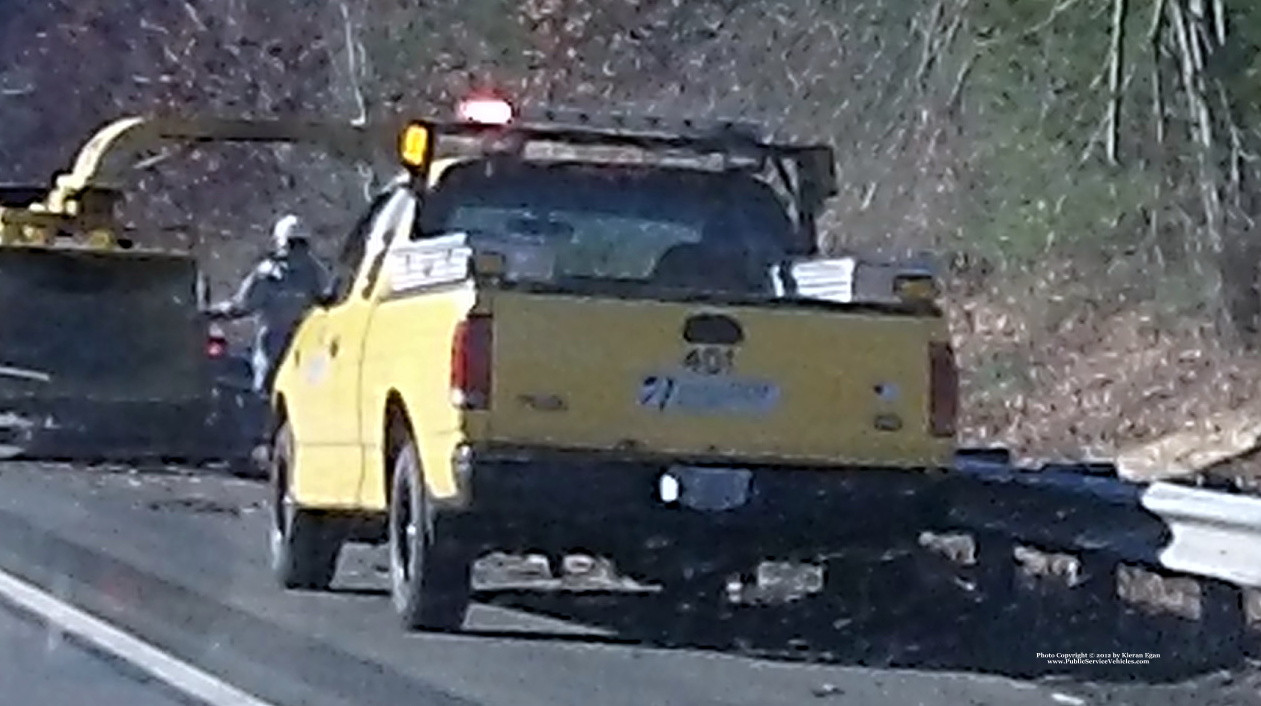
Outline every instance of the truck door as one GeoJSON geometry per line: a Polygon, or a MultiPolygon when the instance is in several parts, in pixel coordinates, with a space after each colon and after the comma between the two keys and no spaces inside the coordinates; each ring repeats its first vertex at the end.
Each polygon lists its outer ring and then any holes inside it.
{"type": "Polygon", "coordinates": [[[334,370],[341,362],[342,332],[333,330],[334,326],[343,325],[347,316],[340,309],[355,306],[354,287],[372,232],[383,219],[390,202],[389,195],[383,195],[374,202],[345,239],[334,268],[332,301],[312,311],[297,332],[291,347],[290,355],[295,369],[289,391],[289,415],[301,444],[309,449],[317,450],[318,459],[311,458],[305,463],[323,466],[332,462],[326,456],[336,448],[337,411],[334,407],[334,387],[339,374],[334,370]]]}
{"type": "Polygon", "coordinates": [[[358,475],[361,462],[360,404],[363,356],[366,334],[374,307],[371,293],[379,275],[386,250],[399,231],[408,229],[416,200],[405,188],[391,194],[367,233],[360,262],[350,287],[339,304],[328,311],[321,344],[331,363],[328,385],[327,415],[323,424],[325,438],[340,461],[344,456],[347,472],[353,468],[358,475]]]}

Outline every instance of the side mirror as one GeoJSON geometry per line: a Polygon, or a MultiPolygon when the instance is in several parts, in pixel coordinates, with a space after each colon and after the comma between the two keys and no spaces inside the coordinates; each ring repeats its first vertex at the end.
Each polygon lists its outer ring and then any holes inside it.
{"type": "Polygon", "coordinates": [[[331,307],[337,303],[337,298],[336,291],[332,288],[320,293],[315,299],[315,303],[318,307],[326,309],[331,307]]]}

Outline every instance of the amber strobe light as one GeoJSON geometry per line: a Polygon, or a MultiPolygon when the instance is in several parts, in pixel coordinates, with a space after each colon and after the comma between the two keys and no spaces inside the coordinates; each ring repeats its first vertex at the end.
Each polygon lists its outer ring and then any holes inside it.
{"type": "Polygon", "coordinates": [[[427,126],[419,124],[410,124],[403,132],[400,143],[400,157],[403,163],[410,167],[420,167],[425,164],[429,156],[430,140],[430,131],[427,126]]]}

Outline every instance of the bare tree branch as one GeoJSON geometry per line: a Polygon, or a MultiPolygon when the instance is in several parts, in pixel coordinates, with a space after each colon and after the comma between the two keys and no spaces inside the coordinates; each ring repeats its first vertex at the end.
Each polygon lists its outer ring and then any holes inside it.
{"type": "MultiPolygon", "coordinates": [[[[363,85],[364,68],[363,63],[366,59],[366,52],[356,32],[346,0],[339,0],[338,6],[342,19],[346,60],[347,80],[349,84],[349,90],[355,105],[356,112],[351,124],[364,125],[368,119],[366,102],[363,85]]],[[[371,166],[361,163],[356,165],[364,201],[370,201],[372,196],[374,177],[371,166]]]]}
{"type": "Polygon", "coordinates": [[[346,1],[342,0],[338,4],[343,23],[348,80],[350,84],[350,90],[355,102],[357,112],[351,123],[362,126],[367,120],[367,109],[361,80],[362,76],[360,60],[364,52],[361,42],[357,38],[346,1]]]}
{"type": "Polygon", "coordinates": [[[198,30],[204,32],[208,30],[207,26],[190,0],[184,0],[183,5],[187,14],[198,30]]]}
{"type": "Polygon", "coordinates": [[[951,91],[946,103],[946,111],[950,113],[956,113],[962,101],[963,91],[968,77],[972,71],[978,58],[978,54],[974,53],[967,58],[958,72],[951,91]]]}
{"type": "Polygon", "coordinates": [[[1161,49],[1161,30],[1164,25],[1164,17],[1166,0],[1156,0],[1147,36],[1151,54],[1152,116],[1154,127],[1156,144],[1163,149],[1165,142],[1165,131],[1166,113],[1163,92],[1163,79],[1161,69],[1162,54],[1161,49]]]}
{"type": "Polygon", "coordinates": [[[1119,120],[1122,97],[1120,89],[1120,85],[1123,55],[1124,25],[1127,5],[1125,0],[1113,0],[1112,35],[1110,52],[1108,126],[1106,149],[1107,160],[1112,164],[1118,164],[1119,120]]]}
{"type": "Polygon", "coordinates": [[[1199,66],[1195,58],[1198,53],[1197,45],[1180,0],[1170,0],[1167,4],[1172,27],[1178,47],[1178,57],[1181,68],[1181,77],[1184,94],[1193,117],[1192,125],[1194,138],[1204,148],[1212,147],[1213,133],[1208,113],[1208,109],[1202,92],[1199,66]]]}
{"type": "Polygon", "coordinates": [[[1079,1],[1077,0],[1063,0],[1055,6],[1044,20],[1030,27],[1023,32],[1025,36],[1038,33],[1045,29],[1055,22],[1061,14],[1070,9],[1079,1]]]}
{"type": "Polygon", "coordinates": [[[928,20],[922,30],[922,47],[919,67],[915,75],[915,82],[923,89],[930,70],[938,56],[938,41],[937,36],[944,12],[945,0],[937,0],[929,14],[928,20]]]}

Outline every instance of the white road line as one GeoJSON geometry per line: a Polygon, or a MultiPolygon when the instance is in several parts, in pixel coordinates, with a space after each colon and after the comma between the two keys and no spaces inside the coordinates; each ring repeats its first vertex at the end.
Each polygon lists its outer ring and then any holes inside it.
{"type": "Polygon", "coordinates": [[[0,365],[0,376],[5,376],[16,377],[34,380],[42,382],[51,382],[52,376],[48,373],[42,371],[11,366],[0,365]]]}
{"type": "Polygon", "coordinates": [[[92,645],[128,662],[147,673],[188,695],[211,706],[272,706],[267,703],[99,619],[8,573],[0,571],[0,598],[19,608],[35,614],[92,645]]]}

